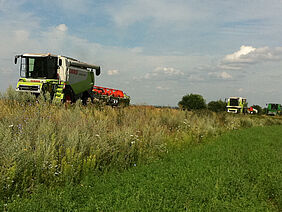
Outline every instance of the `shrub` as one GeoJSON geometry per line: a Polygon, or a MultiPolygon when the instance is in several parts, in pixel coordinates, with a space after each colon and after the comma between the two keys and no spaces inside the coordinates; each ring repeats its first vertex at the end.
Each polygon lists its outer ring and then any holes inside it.
{"type": "Polygon", "coordinates": [[[182,100],[178,103],[179,107],[181,107],[183,109],[193,110],[204,109],[206,108],[206,103],[204,99],[201,95],[197,94],[191,94],[193,93],[189,94],[188,94],[182,97],[182,100]]]}
{"type": "Polygon", "coordinates": [[[257,110],[258,110],[258,114],[263,114],[263,110],[261,106],[257,105],[252,105],[254,106],[250,106],[253,108],[257,110]]]}
{"type": "Polygon", "coordinates": [[[219,101],[213,101],[209,102],[207,108],[208,106],[208,109],[212,111],[217,112],[225,111],[226,109],[226,102],[225,102],[221,100],[217,100],[219,101]]]}

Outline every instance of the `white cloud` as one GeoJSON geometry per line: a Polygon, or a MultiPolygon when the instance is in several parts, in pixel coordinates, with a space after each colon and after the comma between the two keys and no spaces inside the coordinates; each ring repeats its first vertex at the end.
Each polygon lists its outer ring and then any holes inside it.
{"type": "Polygon", "coordinates": [[[239,70],[243,68],[243,67],[247,65],[260,63],[265,62],[281,60],[282,58],[282,47],[274,47],[276,48],[264,47],[257,48],[250,46],[244,46],[244,45],[240,47],[240,50],[235,52],[231,54],[226,55],[222,61],[220,63],[219,68],[224,69],[235,70],[239,70]]]}
{"type": "Polygon", "coordinates": [[[170,76],[175,75],[184,75],[184,73],[177,69],[170,67],[157,67],[153,72],[153,73],[162,74],[170,76]]]}
{"type": "Polygon", "coordinates": [[[119,73],[119,71],[115,69],[116,70],[109,70],[107,71],[107,75],[111,75],[109,76],[114,75],[118,75],[119,73]]]}
{"type": "Polygon", "coordinates": [[[245,56],[252,52],[256,50],[257,49],[251,46],[243,46],[245,45],[241,46],[239,51],[235,52],[232,54],[226,55],[224,59],[224,61],[229,62],[249,62],[250,59],[247,57],[245,56]]]}
{"type": "Polygon", "coordinates": [[[57,26],[56,29],[60,31],[65,32],[69,29],[68,28],[65,24],[61,24],[57,26]]]}
{"type": "Polygon", "coordinates": [[[223,79],[230,79],[233,77],[231,75],[225,72],[222,72],[218,75],[223,79]]]}
{"type": "Polygon", "coordinates": [[[222,71],[224,72],[210,72],[207,74],[211,77],[217,78],[220,79],[232,79],[232,77],[229,73],[222,71]]]}
{"type": "Polygon", "coordinates": [[[148,73],[146,73],[144,77],[145,79],[149,79],[155,77],[165,77],[178,76],[182,76],[185,74],[179,70],[172,67],[159,67],[155,68],[152,72],[148,73]]]}
{"type": "Polygon", "coordinates": [[[170,88],[169,87],[157,86],[156,89],[161,90],[170,90],[170,88]]]}

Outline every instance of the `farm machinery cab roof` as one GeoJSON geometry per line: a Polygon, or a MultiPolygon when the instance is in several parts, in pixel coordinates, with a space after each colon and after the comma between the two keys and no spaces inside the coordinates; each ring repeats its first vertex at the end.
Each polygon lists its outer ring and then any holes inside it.
{"type": "Polygon", "coordinates": [[[33,78],[54,79],[58,79],[60,76],[62,80],[66,81],[67,79],[66,73],[63,72],[68,70],[60,69],[62,65],[63,68],[72,66],[84,69],[96,69],[96,76],[100,75],[100,66],[93,65],[82,62],[73,58],[68,57],[59,55],[54,55],[49,53],[47,54],[24,54],[15,56],[15,64],[17,64],[18,58],[21,58],[20,76],[27,78],[33,78]]]}

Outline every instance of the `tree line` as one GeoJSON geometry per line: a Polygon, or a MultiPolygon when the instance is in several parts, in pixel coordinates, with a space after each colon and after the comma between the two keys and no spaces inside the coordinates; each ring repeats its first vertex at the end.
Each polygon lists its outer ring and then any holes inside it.
{"type": "MultiPolygon", "coordinates": [[[[178,106],[182,109],[190,110],[194,110],[207,109],[216,112],[221,112],[226,110],[226,105],[228,104],[224,101],[220,99],[215,101],[211,101],[207,104],[206,105],[206,100],[201,95],[197,94],[191,94],[193,93],[183,96],[181,101],[179,101],[178,106]]],[[[257,109],[259,114],[261,114],[265,111],[258,105],[253,105],[252,107],[255,109],[257,109]]]]}

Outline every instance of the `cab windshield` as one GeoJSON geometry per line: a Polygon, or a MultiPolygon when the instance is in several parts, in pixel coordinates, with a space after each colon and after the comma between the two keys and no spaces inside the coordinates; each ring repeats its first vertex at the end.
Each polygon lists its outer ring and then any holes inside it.
{"type": "Polygon", "coordinates": [[[48,57],[22,57],[21,64],[21,77],[30,78],[37,78],[56,79],[57,77],[57,64],[58,58],[56,57],[46,56],[48,57]]]}
{"type": "Polygon", "coordinates": [[[270,105],[271,109],[272,110],[278,110],[278,104],[272,104],[270,105]]]}
{"type": "Polygon", "coordinates": [[[239,106],[239,102],[237,98],[235,99],[230,99],[230,106],[239,106]]]}

